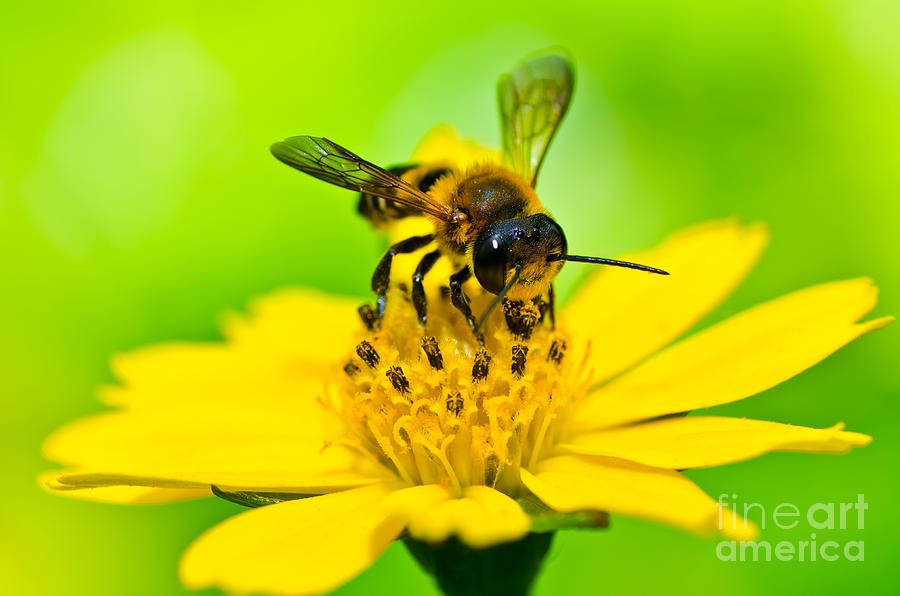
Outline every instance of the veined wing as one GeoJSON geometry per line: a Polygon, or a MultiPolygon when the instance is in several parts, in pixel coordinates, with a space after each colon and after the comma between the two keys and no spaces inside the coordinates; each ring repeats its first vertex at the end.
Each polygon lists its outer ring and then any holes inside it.
{"type": "Polygon", "coordinates": [[[285,164],[326,182],[343,188],[376,196],[404,205],[446,221],[452,221],[453,210],[422,191],[386,170],[367,161],[341,146],[324,138],[308,136],[295,136],[273,144],[271,148],[272,154],[285,164]]]}
{"type": "Polygon", "coordinates": [[[574,87],[574,70],[570,61],[560,53],[552,52],[539,55],[522,63],[513,72],[501,75],[497,87],[504,161],[507,166],[527,180],[534,186],[548,147],[568,108],[574,87]]]}

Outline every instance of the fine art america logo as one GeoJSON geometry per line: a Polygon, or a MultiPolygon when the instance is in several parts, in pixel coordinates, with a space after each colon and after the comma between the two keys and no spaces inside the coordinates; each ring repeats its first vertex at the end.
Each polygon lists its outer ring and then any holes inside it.
{"type": "Polygon", "coordinates": [[[721,529],[726,529],[726,524],[734,524],[733,529],[739,529],[738,524],[748,524],[743,520],[752,519],[757,522],[763,532],[768,528],[797,531],[803,539],[772,541],[763,539],[754,541],[720,541],[716,547],[716,555],[720,560],[730,562],[759,561],[796,561],[805,562],[846,560],[851,561],[864,561],[864,540],[825,540],[823,536],[817,536],[817,532],[824,532],[830,538],[835,530],[855,531],[864,529],[865,513],[868,507],[863,494],[858,494],[855,502],[842,502],[816,503],[804,508],[791,503],[780,503],[769,511],[760,503],[745,503],[739,512],[736,495],[721,494],[718,500],[720,510],[718,524],[721,529]],[[730,509],[733,516],[729,519],[722,513],[725,508],[730,509]]]}

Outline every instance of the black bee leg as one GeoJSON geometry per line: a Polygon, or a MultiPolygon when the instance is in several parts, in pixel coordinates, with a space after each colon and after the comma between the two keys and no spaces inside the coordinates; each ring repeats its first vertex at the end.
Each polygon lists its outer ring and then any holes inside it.
{"type": "Polygon", "coordinates": [[[412,288],[411,293],[412,301],[416,311],[419,322],[423,325],[426,323],[427,313],[427,304],[423,282],[424,277],[433,267],[435,263],[441,255],[439,249],[426,254],[420,261],[415,270],[412,280],[412,288]]]}
{"type": "Polygon", "coordinates": [[[555,295],[554,286],[551,284],[548,291],[549,312],[549,316],[551,324],[551,329],[555,329],[555,295]]]}
{"type": "Polygon", "coordinates": [[[462,284],[470,278],[472,273],[468,266],[466,266],[451,276],[449,280],[450,294],[452,305],[462,313],[473,332],[479,344],[484,345],[483,335],[477,329],[477,322],[474,317],[470,306],[469,301],[462,288],[462,284]]]}
{"type": "Polygon", "coordinates": [[[410,237],[391,246],[376,266],[371,282],[371,286],[377,297],[376,306],[376,316],[379,321],[383,317],[386,301],[386,296],[390,283],[390,275],[393,257],[399,254],[411,253],[422,248],[434,240],[434,234],[410,237]]]}

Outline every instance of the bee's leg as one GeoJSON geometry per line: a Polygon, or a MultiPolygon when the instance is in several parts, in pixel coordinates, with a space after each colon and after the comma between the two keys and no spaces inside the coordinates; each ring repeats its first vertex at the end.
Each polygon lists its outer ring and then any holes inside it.
{"type": "Polygon", "coordinates": [[[436,250],[426,254],[420,261],[415,270],[412,280],[412,285],[411,296],[420,324],[424,325],[427,317],[427,304],[423,282],[424,277],[433,267],[435,263],[441,255],[440,250],[436,250]]]}
{"type": "Polygon", "coordinates": [[[477,329],[477,322],[474,317],[470,306],[469,301],[462,288],[462,284],[470,278],[472,273],[467,265],[451,276],[449,280],[450,294],[452,305],[462,313],[480,345],[484,344],[483,336],[477,329]]]}
{"type": "Polygon", "coordinates": [[[376,306],[376,317],[379,321],[384,314],[387,293],[390,283],[390,275],[393,257],[398,254],[410,253],[422,248],[434,240],[434,234],[410,237],[391,246],[376,266],[371,282],[371,286],[377,297],[376,306]]]}
{"type": "Polygon", "coordinates": [[[548,293],[549,311],[549,316],[551,324],[551,329],[555,329],[555,293],[553,284],[551,283],[549,287],[548,293]]]}

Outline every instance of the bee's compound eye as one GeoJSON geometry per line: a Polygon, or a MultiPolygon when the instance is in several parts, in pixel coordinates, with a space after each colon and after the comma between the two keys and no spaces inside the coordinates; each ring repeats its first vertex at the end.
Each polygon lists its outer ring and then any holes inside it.
{"type": "Polygon", "coordinates": [[[534,234],[542,240],[543,248],[547,254],[551,254],[558,253],[564,256],[567,252],[567,243],[565,235],[561,227],[555,221],[545,214],[537,214],[529,218],[531,223],[534,227],[534,234]]]}
{"type": "Polygon", "coordinates": [[[474,274],[484,289],[495,294],[499,294],[505,285],[508,252],[507,247],[499,235],[492,235],[481,241],[473,256],[474,274]]]}

